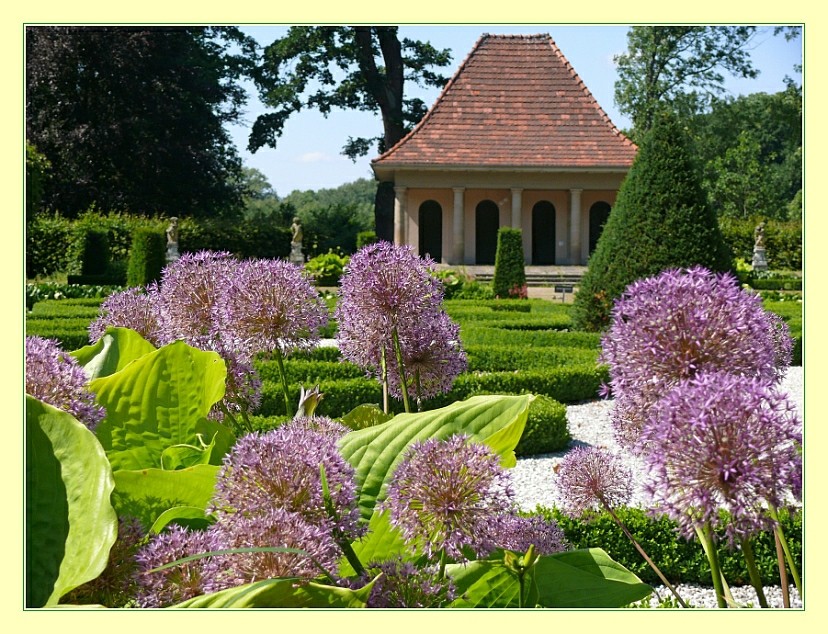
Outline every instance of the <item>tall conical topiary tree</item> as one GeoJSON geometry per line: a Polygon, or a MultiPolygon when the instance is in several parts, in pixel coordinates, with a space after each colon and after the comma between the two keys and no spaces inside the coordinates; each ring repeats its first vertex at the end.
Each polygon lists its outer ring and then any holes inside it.
{"type": "Polygon", "coordinates": [[[701,265],[715,271],[731,270],[730,256],[721,235],[715,214],[707,203],[689,148],[689,138],[675,115],[666,113],[659,116],[650,131],[642,140],[638,154],[619,191],[615,205],[594,251],[574,302],[573,311],[574,326],[580,330],[600,331],[608,326],[613,302],[634,280],[655,275],[665,269],[701,265]]]}

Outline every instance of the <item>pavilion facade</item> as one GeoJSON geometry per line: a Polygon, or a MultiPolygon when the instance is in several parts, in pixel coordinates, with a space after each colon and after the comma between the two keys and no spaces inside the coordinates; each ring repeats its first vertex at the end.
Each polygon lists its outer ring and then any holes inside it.
{"type": "Polygon", "coordinates": [[[549,35],[509,36],[482,35],[424,118],[406,137],[371,163],[379,181],[393,182],[395,194],[394,243],[411,244],[418,253],[450,265],[493,264],[499,226],[521,228],[527,265],[585,265],[615,202],[616,194],[634,159],[637,147],[611,122],[549,35]]]}

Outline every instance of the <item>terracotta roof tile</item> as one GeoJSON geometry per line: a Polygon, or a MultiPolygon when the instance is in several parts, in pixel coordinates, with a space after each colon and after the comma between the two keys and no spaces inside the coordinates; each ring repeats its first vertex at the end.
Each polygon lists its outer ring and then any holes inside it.
{"type": "Polygon", "coordinates": [[[499,36],[483,34],[424,118],[403,140],[372,162],[376,167],[464,167],[468,166],[562,168],[629,168],[634,158],[637,147],[614,126],[549,35],[499,36]]]}

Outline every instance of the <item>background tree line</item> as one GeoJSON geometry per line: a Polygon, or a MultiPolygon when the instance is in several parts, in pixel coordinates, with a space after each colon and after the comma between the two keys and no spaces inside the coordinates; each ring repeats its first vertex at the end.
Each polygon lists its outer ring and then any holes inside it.
{"type": "MultiPolygon", "coordinates": [[[[441,88],[447,79],[436,71],[451,63],[451,52],[399,37],[397,27],[292,27],[286,36],[262,48],[234,27],[122,27],[39,26],[26,28],[27,219],[43,213],[74,218],[92,209],[136,215],[274,222],[287,227],[295,214],[305,223],[308,249],[318,253],[334,248],[351,251],[358,231],[374,228],[381,237],[389,237],[393,194],[387,185],[363,179],[336,189],[278,195],[260,172],[244,168],[223,126],[239,119],[247,96],[240,81],[252,78],[268,111],[253,122],[248,148],[275,147],[287,119],[300,110],[343,108],[380,112],[384,127],[373,139],[344,138],[343,153],[352,157],[381,151],[399,141],[427,112],[421,100],[406,98],[405,86],[413,83],[441,88]]],[[[628,134],[636,141],[644,136],[656,111],[674,111],[691,137],[705,195],[719,218],[796,220],[801,217],[802,161],[802,88],[791,79],[785,91],[734,98],[723,96],[724,74],[756,76],[748,50],[757,27],[662,27],[631,27],[626,52],[617,59],[616,103],[634,123],[628,134]]],[[[778,36],[797,37],[796,27],[779,27],[778,36]]]]}

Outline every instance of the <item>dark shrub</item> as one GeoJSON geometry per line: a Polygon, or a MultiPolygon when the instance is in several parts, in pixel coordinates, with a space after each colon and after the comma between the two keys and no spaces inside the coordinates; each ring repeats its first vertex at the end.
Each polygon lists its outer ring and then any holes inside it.
{"type": "Polygon", "coordinates": [[[655,275],[665,269],[701,265],[714,271],[730,270],[730,256],[721,235],[715,215],[709,206],[690,152],[686,133],[675,115],[665,114],[657,118],[653,127],[643,140],[634,163],[622,184],[615,204],[592,256],[573,305],[573,318],[576,329],[600,331],[608,327],[612,303],[634,280],[655,275]]]}
{"type": "Polygon", "coordinates": [[[492,288],[496,297],[505,299],[512,298],[526,298],[525,291],[526,282],[524,264],[524,256],[521,230],[509,227],[501,227],[498,231],[498,237],[492,288]]]}
{"type": "Polygon", "coordinates": [[[144,286],[160,279],[162,271],[165,265],[166,247],[166,240],[165,235],[157,230],[146,228],[137,228],[134,234],[127,272],[127,285],[131,287],[136,286],[144,286]]]}

